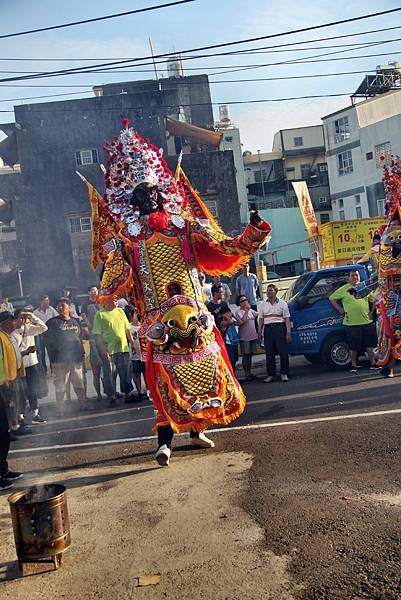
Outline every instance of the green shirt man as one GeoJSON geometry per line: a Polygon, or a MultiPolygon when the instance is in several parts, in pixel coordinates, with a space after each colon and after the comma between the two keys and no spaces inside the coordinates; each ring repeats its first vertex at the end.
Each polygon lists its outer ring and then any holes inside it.
{"type": "Polygon", "coordinates": [[[341,301],[344,312],[343,324],[349,326],[362,325],[372,323],[371,307],[375,302],[375,298],[372,293],[365,297],[360,299],[358,299],[348,291],[353,287],[349,282],[339,288],[329,296],[329,300],[341,301]]]}
{"type": "Polygon", "coordinates": [[[102,337],[104,344],[109,355],[129,352],[129,346],[127,336],[127,331],[129,337],[130,325],[123,309],[115,306],[112,310],[102,309],[97,312],[94,318],[93,329],[93,334],[102,337]]]}

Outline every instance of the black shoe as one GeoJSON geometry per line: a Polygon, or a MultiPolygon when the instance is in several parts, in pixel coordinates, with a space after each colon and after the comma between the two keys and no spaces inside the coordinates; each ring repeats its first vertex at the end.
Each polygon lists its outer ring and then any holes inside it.
{"type": "Polygon", "coordinates": [[[116,398],[114,397],[109,397],[108,400],[109,407],[115,407],[117,404],[116,398]]]}
{"type": "Polygon", "coordinates": [[[9,470],[4,474],[3,478],[6,479],[13,481],[14,481],[21,478],[23,475],[23,473],[18,472],[14,472],[9,470]]]}
{"type": "Polygon", "coordinates": [[[138,403],[142,401],[142,395],[138,395],[130,394],[132,395],[127,395],[124,402],[126,404],[131,404],[138,403]]]}
{"type": "Polygon", "coordinates": [[[18,436],[17,436],[10,432],[9,435],[10,442],[14,442],[18,440],[19,439],[18,436]]]}
{"type": "Polygon", "coordinates": [[[39,424],[43,424],[47,423],[47,420],[40,416],[42,415],[39,414],[37,415],[32,417],[32,423],[35,424],[35,423],[39,424]]]}
{"type": "Polygon", "coordinates": [[[9,488],[13,485],[13,481],[10,480],[5,478],[6,477],[2,477],[1,479],[0,477],[0,489],[5,489],[9,488]]]}
{"type": "Polygon", "coordinates": [[[17,436],[20,436],[30,434],[32,433],[30,429],[25,426],[21,426],[16,430],[12,430],[12,433],[17,436]]]}

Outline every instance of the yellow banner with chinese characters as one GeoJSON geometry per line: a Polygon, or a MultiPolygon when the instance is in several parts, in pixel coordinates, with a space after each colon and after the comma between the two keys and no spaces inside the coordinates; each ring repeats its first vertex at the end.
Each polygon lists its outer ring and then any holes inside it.
{"type": "Polygon", "coordinates": [[[298,182],[291,182],[298,200],[299,205],[300,209],[305,225],[308,235],[308,237],[312,237],[318,234],[318,227],[315,214],[312,203],[309,193],[307,185],[305,181],[298,182]]]}
{"type": "Polygon", "coordinates": [[[321,238],[324,261],[337,260],[357,260],[363,256],[371,247],[374,234],[385,221],[383,217],[370,218],[330,222],[318,227],[321,238]]]}

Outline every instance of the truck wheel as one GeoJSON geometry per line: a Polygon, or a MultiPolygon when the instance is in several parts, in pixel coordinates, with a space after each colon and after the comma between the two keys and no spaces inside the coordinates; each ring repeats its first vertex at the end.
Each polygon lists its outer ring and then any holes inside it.
{"type": "Polygon", "coordinates": [[[315,364],[317,365],[322,364],[322,358],[320,354],[305,354],[304,356],[310,363],[315,364]]]}
{"type": "Polygon", "coordinates": [[[322,361],[327,368],[338,371],[345,370],[350,365],[349,346],[344,337],[340,335],[333,335],[324,342],[321,352],[321,357],[322,361]]]}

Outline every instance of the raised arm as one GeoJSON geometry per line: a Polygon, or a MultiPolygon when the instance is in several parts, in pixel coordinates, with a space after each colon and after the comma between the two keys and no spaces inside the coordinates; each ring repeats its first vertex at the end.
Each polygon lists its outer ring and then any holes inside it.
{"type": "Polygon", "coordinates": [[[267,222],[261,219],[256,211],[251,211],[250,222],[246,227],[242,234],[231,238],[214,228],[195,222],[191,224],[190,235],[197,269],[212,275],[217,274],[229,275],[235,273],[239,268],[247,263],[251,255],[267,242],[271,228],[267,222]]]}

